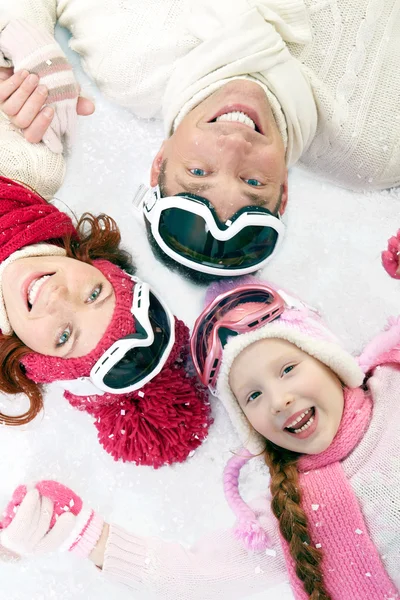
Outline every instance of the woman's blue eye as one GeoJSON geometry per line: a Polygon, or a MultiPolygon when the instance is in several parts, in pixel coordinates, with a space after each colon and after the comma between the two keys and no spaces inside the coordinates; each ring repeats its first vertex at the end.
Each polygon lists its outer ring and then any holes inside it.
{"type": "Polygon", "coordinates": [[[247,403],[251,402],[257,399],[261,394],[261,392],[257,391],[255,392],[254,392],[248,396],[247,403]]]}
{"type": "Polygon", "coordinates": [[[284,368],[286,369],[283,369],[283,374],[287,374],[293,370],[295,366],[296,365],[290,365],[284,368]]]}
{"type": "Polygon", "coordinates": [[[59,337],[56,345],[59,347],[65,345],[69,340],[71,336],[71,330],[68,326],[62,333],[59,337]]]}
{"type": "Polygon", "coordinates": [[[202,177],[206,176],[207,172],[204,170],[199,168],[195,168],[189,170],[191,174],[195,176],[202,177]]]}
{"type": "Polygon", "coordinates": [[[97,300],[102,290],[102,285],[99,285],[94,289],[90,295],[87,300],[87,302],[91,303],[97,300]]]}
{"type": "Polygon", "coordinates": [[[262,186],[262,184],[259,180],[253,179],[244,179],[244,182],[249,185],[255,187],[262,186]]]}

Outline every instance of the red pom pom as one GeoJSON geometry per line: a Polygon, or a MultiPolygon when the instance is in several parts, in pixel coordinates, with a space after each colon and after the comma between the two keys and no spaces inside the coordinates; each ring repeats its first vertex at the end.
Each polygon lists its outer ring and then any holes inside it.
{"type": "Polygon", "coordinates": [[[207,436],[208,428],[211,423],[210,408],[205,391],[200,388],[195,378],[189,378],[184,370],[175,366],[173,368],[165,369],[141,391],[122,396],[114,396],[113,404],[94,407],[89,411],[94,417],[100,443],[115,460],[132,461],[139,465],[149,465],[155,468],[176,462],[183,462],[193,450],[197,448],[207,436]]]}

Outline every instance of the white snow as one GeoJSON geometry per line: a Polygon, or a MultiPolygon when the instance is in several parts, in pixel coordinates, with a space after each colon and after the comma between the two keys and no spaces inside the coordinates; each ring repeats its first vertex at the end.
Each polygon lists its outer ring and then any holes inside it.
{"type": "MultiPolygon", "coordinates": [[[[222,408],[213,400],[215,421],[208,439],[185,464],[155,470],[116,462],[99,446],[90,416],[71,408],[59,388],[52,386],[46,395],[44,414],[33,423],[21,428],[1,428],[0,443],[1,464],[0,513],[16,486],[22,482],[54,478],[68,485],[108,520],[112,520],[138,534],[155,535],[189,544],[200,535],[217,527],[233,525],[233,518],[222,493],[222,469],[238,441],[222,408]]],[[[328,323],[353,352],[359,352],[367,341],[384,327],[388,316],[398,314],[400,307],[400,282],[390,278],[381,266],[380,255],[388,239],[400,226],[400,190],[369,194],[353,193],[316,180],[300,169],[293,169],[290,178],[290,202],[286,217],[287,236],[279,255],[265,270],[265,278],[297,294],[324,314],[328,323]]],[[[125,246],[133,252],[140,276],[158,289],[176,314],[191,325],[201,308],[205,291],[171,273],[155,260],[147,244],[142,226],[132,215],[131,203],[136,187],[147,180],[151,161],[162,139],[161,122],[139,120],[103,98],[78,67],[78,58],[69,53],[85,92],[96,99],[95,116],[80,119],[78,135],[69,160],[66,180],[58,195],[59,205],[78,213],[103,211],[114,217],[120,225],[125,246]]],[[[122,600],[134,597],[128,590],[105,581],[92,564],[67,555],[27,559],[15,564],[0,564],[0,600],[108,600],[112,596],[122,600]]],[[[256,496],[269,485],[265,469],[256,462],[243,471],[242,486],[246,499],[256,496]]],[[[256,596],[261,600],[281,600],[293,598],[287,584],[256,596]]],[[[65,32],[58,32],[59,39],[66,40],[65,32]]],[[[3,399],[0,408],[4,408],[10,400],[3,399]]],[[[17,398],[17,409],[23,401],[17,398]]]]}

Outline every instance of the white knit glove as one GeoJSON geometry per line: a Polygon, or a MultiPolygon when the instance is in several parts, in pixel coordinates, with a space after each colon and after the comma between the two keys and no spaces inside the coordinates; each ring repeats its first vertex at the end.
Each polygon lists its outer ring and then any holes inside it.
{"type": "Polygon", "coordinates": [[[14,66],[14,71],[25,69],[31,73],[38,75],[40,84],[46,85],[49,92],[46,103],[54,109],[55,113],[50,126],[44,135],[43,141],[54,153],[62,153],[63,149],[62,141],[65,140],[70,147],[75,132],[77,121],[77,114],[76,107],[79,94],[79,87],[75,79],[70,65],[64,53],[54,37],[44,30],[34,27],[24,20],[12,19],[0,34],[0,49],[5,57],[10,59],[14,66]]]}
{"type": "Polygon", "coordinates": [[[26,494],[11,523],[0,535],[0,543],[6,548],[22,556],[27,555],[42,554],[58,550],[70,535],[74,528],[76,518],[70,511],[59,516],[54,526],[50,530],[50,522],[52,517],[54,504],[49,498],[40,495],[37,489],[33,489],[26,494]]]}
{"type": "Polygon", "coordinates": [[[65,486],[57,482],[49,480],[37,482],[34,488],[28,491],[25,485],[19,486],[14,492],[12,499],[3,515],[5,519],[1,522],[0,537],[0,545],[22,556],[28,554],[41,554],[54,551],[70,551],[83,558],[88,557],[96,545],[102,533],[104,522],[101,516],[91,509],[84,506],[80,497],[74,492],[65,486]]]}

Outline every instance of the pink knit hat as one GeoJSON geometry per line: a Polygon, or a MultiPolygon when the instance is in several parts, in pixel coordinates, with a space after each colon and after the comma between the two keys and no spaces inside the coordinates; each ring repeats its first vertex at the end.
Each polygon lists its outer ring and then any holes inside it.
{"type": "MultiPolygon", "coordinates": [[[[186,359],[189,333],[187,328],[182,321],[175,319],[175,342],[167,361],[160,373],[138,391],[122,394],[76,395],[66,391],[64,395],[72,405],[93,414],[101,445],[115,458],[157,467],[177,461],[181,462],[205,439],[211,419],[209,405],[204,391],[195,379],[187,376],[183,365],[186,359]]],[[[10,259],[15,253],[40,242],[47,242],[51,251],[55,243],[62,247],[62,237],[67,236],[77,237],[77,233],[69,217],[32,192],[10,180],[0,177],[0,263],[10,259]]],[[[90,377],[91,368],[113,343],[127,335],[135,332],[134,320],[131,312],[134,284],[131,277],[120,268],[106,260],[95,260],[94,264],[110,282],[115,294],[115,307],[111,321],[102,338],[94,349],[83,357],[62,359],[33,352],[28,354],[21,360],[28,378],[39,384],[90,377]]]]}
{"type": "Polygon", "coordinates": [[[242,283],[248,284],[252,281],[265,284],[278,292],[285,302],[285,309],[280,317],[259,328],[246,333],[229,337],[224,349],[216,386],[217,395],[224,405],[235,429],[238,433],[242,444],[251,454],[258,454],[264,450],[265,446],[264,438],[257,433],[247,419],[240,407],[229,385],[229,373],[235,358],[248,346],[260,340],[272,338],[282,339],[292,343],[305,352],[326,365],[334,372],[345,385],[351,388],[360,386],[364,378],[364,374],[355,358],[348,353],[329,329],[325,326],[317,312],[297,298],[271,284],[248,277],[230,283],[214,284],[208,297],[217,295],[206,310],[218,302],[218,294],[227,291],[231,286],[232,290],[242,283]]]}

